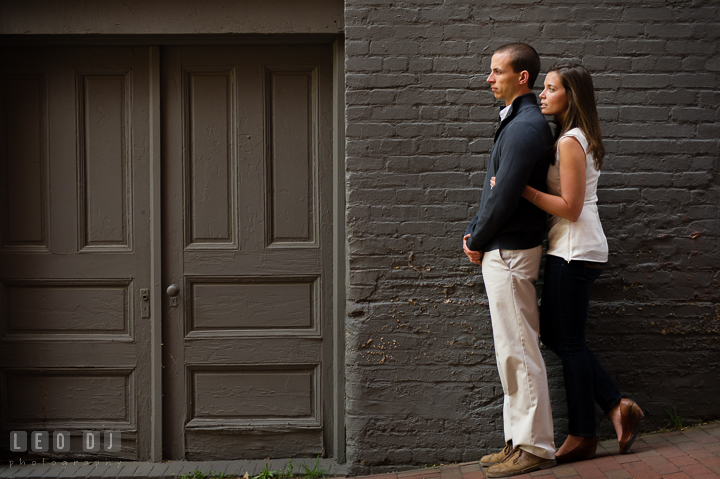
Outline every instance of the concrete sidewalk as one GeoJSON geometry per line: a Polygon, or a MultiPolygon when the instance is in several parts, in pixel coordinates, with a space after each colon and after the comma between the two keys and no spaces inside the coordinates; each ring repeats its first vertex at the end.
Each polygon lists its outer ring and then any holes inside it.
{"type": "MultiPolygon", "coordinates": [[[[531,477],[575,479],[624,479],[628,478],[649,479],[720,479],[720,421],[679,431],[640,435],[628,455],[617,455],[617,440],[601,442],[595,459],[565,465],[516,477],[520,479],[527,479],[531,477]]],[[[23,465],[0,463],[0,478],[123,478],[177,479],[185,474],[190,475],[195,469],[207,474],[211,471],[231,475],[258,474],[266,462],[271,470],[282,470],[287,461],[275,459],[268,461],[221,461],[191,462],[181,461],[161,463],[116,462],[85,465],[81,463],[68,465],[28,464],[23,465]]],[[[367,476],[362,479],[485,479],[483,470],[477,461],[469,463],[449,465],[367,476]]],[[[342,477],[344,466],[322,458],[319,466],[337,477],[342,477]]],[[[299,472],[301,462],[313,467],[314,459],[293,459],[295,471],[299,472]]]]}

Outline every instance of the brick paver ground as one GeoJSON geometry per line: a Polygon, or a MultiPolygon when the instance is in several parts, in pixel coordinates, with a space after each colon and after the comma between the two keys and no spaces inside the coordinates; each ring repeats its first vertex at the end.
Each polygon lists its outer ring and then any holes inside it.
{"type": "MultiPolygon", "coordinates": [[[[513,477],[517,479],[527,479],[538,477],[545,479],[695,479],[720,479],[720,421],[679,431],[642,435],[638,437],[631,449],[631,453],[624,455],[617,454],[618,446],[617,440],[600,442],[594,459],[568,464],[559,465],[551,469],[513,477]]],[[[485,479],[484,469],[476,462],[472,462],[370,476],[364,476],[360,479],[485,479]]]]}
{"type": "MultiPolygon", "coordinates": [[[[558,466],[554,468],[514,477],[518,479],[538,478],[548,479],[720,479],[720,421],[679,431],[640,435],[633,446],[630,454],[617,455],[617,440],[600,442],[595,459],[558,466]]],[[[67,466],[31,465],[9,465],[5,462],[0,464],[0,478],[54,478],[59,477],[92,479],[101,478],[133,478],[176,479],[195,470],[222,472],[229,474],[258,474],[266,461],[236,461],[190,462],[177,461],[163,464],[126,462],[94,465],[71,464],[67,466]]],[[[483,468],[476,462],[457,464],[364,476],[360,479],[485,479],[483,468]]],[[[336,474],[343,468],[329,460],[321,460],[321,467],[336,474]]],[[[268,461],[271,470],[283,469],[285,459],[268,461]]],[[[303,460],[294,460],[296,466],[303,460]]],[[[348,479],[343,476],[335,476],[339,478],[348,479]]],[[[311,467],[314,461],[308,461],[311,467]]]]}

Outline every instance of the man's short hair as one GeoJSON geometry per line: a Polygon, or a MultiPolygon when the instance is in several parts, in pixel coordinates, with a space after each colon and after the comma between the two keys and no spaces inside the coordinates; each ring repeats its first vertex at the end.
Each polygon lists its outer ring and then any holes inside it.
{"type": "Polygon", "coordinates": [[[509,55],[510,59],[510,65],[516,73],[524,71],[528,71],[529,75],[528,86],[532,89],[540,71],[541,65],[539,55],[533,47],[524,43],[514,43],[504,45],[497,49],[495,53],[504,53],[509,55]]]}

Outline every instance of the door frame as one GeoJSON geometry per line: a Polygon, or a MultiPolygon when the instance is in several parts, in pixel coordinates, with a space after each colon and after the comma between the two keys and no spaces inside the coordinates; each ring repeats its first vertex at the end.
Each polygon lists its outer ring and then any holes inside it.
{"type": "Polygon", "coordinates": [[[332,150],[333,178],[332,207],[333,229],[333,344],[333,380],[334,416],[333,447],[335,459],[338,463],[346,463],[345,404],[345,334],[346,308],[346,286],[349,282],[348,271],[348,239],[346,233],[346,213],[345,197],[346,193],[345,120],[345,57],[344,38],[337,38],[333,43],[333,72],[332,76],[333,88],[332,150]]]}
{"type": "Polygon", "coordinates": [[[151,403],[150,462],[161,462],[163,433],[162,414],[162,262],[161,115],[161,87],[160,64],[162,46],[191,45],[258,45],[307,44],[312,43],[331,44],[333,53],[332,78],[333,117],[332,122],[333,189],[332,194],[333,247],[333,289],[332,296],[333,352],[333,422],[331,434],[332,458],[338,463],[346,463],[345,410],[345,346],[346,288],[348,271],[345,202],[346,183],[345,176],[345,121],[344,36],[336,34],[280,35],[105,35],[91,36],[71,34],[67,35],[0,35],[0,42],[5,46],[146,46],[149,50],[149,100],[148,111],[150,132],[148,142],[150,169],[150,230],[151,286],[150,296],[151,338],[150,352],[151,360],[151,403]]]}

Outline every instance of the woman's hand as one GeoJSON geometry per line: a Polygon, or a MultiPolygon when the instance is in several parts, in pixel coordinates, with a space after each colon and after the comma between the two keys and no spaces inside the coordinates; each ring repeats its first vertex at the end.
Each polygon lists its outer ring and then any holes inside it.
{"type": "Polygon", "coordinates": [[[495,186],[496,178],[496,177],[492,176],[494,177],[491,177],[490,183],[491,189],[495,186]]]}
{"type": "Polygon", "coordinates": [[[560,175],[560,183],[561,197],[541,192],[534,188],[526,186],[522,195],[526,199],[549,214],[575,222],[579,217],[583,207],[586,187],[586,177],[585,173],[586,163],[586,156],[579,142],[574,137],[565,137],[558,142],[558,156],[560,175]]]}

